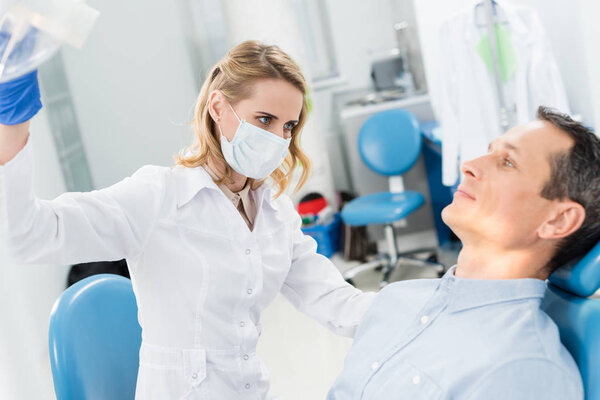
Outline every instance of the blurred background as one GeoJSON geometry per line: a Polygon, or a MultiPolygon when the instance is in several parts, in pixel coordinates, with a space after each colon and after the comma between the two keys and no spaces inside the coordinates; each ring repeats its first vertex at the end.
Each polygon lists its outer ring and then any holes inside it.
{"type": "MultiPolygon", "coordinates": [[[[442,207],[451,200],[451,185],[441,184],[441,148],[444,138],[446,90],[455,78],[452,71],[461,68],[460,43],[447,41],[442,27],[457,28],[456,16],[477,9],[477,0],[174,0],[166,2],[131,0],[126,2],[88,1],[101,14],[84,47],[79,50],[67,46],[39,69],[44,108],[32,121],[31,133],[35,138],[35,190],[40,198],[51,199],[66,191],[87,191],[115,184],[145,164],[173,165],[173,155],[192,142],[191,120],[195,99],[209,69],[233,46],[251,38],[280,46],[300,64],[310,85],[311,115],[303,134],[303,145],[315,165],[307,185],[292,198],[298,204],[310,194],[320,194],[338,211],[344,199],[388,189],[388,181],[365,166],[357,148],[357,137],[364,122],[378,112],[401,108],[415,114],[424,136],[423,153],[404,179],[405,188],[423,193],[427,204],[396,227],[399,250],[421,247],[436,247],[439,260],[448,267],[454,263],[459,245],[438,217],[442,207]]],[[[0,399],[52,399],[54,395],[48,352],[48,319],[53,303],[66,287],[72,265],[20,265],[11,259],[3,241],[0,250],[0,399]]],[[[532,69],[537,61],[555,68],[550,84],[563,89],[557,95],[568,103],[568,112],[592,128],[600,123],[600,53],[598,49],[600,3],[582,0],[506,0],[494,6],[525,7],[533,12],[540,24],[537,40],[545,58],[520,67],[532,69]]],[[[271,371],[273,393],[288,399],[323,399],[343,365],[344,356],[352,341],[337,337],[278,298],[263,315],[263,334],[258,351],[271,371]]],[[[342,272],[357,264],[365,257],[348,255],[349,232],[327,252],[342,272]]],[[[364,235],[367,250],[386,248],[382,227],[369,227],[364,235]]],[[[395,272],[392,280],[437,276],[434,272],[408,266],[395,272]]],[[[377,273],[366,274],[353,280],[361,289],[378,289],[377,273]]],[[[517,115],[512,102],[507,109],[517,115]]]]}

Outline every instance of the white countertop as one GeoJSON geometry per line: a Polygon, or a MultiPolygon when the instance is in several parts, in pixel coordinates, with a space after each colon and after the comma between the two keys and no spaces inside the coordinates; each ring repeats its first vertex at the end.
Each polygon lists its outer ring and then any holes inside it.
{"type": "Polygon", "coordinates": [[[361,117],[383,111],[393,109],[406,108],[411,106],[429,103],[430,99],[429,94],[424,94],[398,99],[396,100],[384,101],[380,103],[361,106],[362,105],[355,105],[341,109],[340,116],[342,120],[352,118],[361,117]]]}

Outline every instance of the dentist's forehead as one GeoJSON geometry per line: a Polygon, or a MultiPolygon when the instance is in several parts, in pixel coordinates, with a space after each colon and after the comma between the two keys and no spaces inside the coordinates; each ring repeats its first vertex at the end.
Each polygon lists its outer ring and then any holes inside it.
{"type": "Polygon", "coordinates": [[[254,87],[251,95],[247,102],[252,103],[252,107],[257,109],[251,111],[265,111],[277,116],[278,118],[287,120],[292,119],[298,119],[304,100],[304,95],[300,90],[290,83],[282,79],[261,79],[254,82],[254,87]]]}

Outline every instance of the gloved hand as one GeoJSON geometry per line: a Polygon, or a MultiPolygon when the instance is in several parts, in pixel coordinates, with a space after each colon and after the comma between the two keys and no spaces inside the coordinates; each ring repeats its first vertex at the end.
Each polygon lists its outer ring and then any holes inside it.
{"type": "MultiPolygon", "coordinates": [[[[37,70],[10,81],[4,83],[0,83],[0,124],[9,125],[15,125],[26,121],[30,119],[38,112],[41,107],[40,95],[37,77],[37,70]]],[[[35,44],[37,30],[30,28],[24,38],[17,43],[9,59],[11,62],[18,62],[21,58],[28,57],[31,53],[35,44]]],[[[0,54],[3,54],[11,37],[7,32],[0,30],[0,54]]]]}
{"type": "Polygon", "coordinates": [[[34,71],[8,82],[0,83],[0,124],[7,125],[15,125],[30,120],[42,107],[36,69],[34,71]]]}

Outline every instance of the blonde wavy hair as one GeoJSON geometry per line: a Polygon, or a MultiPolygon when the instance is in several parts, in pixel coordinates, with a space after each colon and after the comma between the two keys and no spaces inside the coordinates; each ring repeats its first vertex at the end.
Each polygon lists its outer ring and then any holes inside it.
{"type": "MultiPolygon", "coordinates": [[[[288,55],[277,46],[264,44],[257,41],[246,41],[233,48],[228,54],[213,67],[203,85],[196,102],[192,123],[195,136],[193,143],[174,157],[176,164],[191,168],[206,165],[209,161],[213,163],[218,160],[223,161],[226,167],[225,176],[216,182],[220,184],[232,178],[233,169],[225,161],[215,129],[215,124],[208,110],[208,99],[211,92],[215,90],[221,91],[227,101],[234,105],[239,101],[249,98],[252,94],[253,84],[258,79],[282,79],[293,85],[304,94],[303,104],[297,125],[293,129],[288,154],[281,166],[269,176],[279,188],[276,197],[282,194],[290,184],[295,169],[300,163],[302,170],[300,178],[294,190],[294,194],[303,186],[309,175],[311,167],[310,160],[300,147],[301,132],[308,116],[307,85],[299,67],[288,55]]],[[[255,189],[263,184],[264,180],[259,181],[249,178],[250,188],[255,189]]]]}

